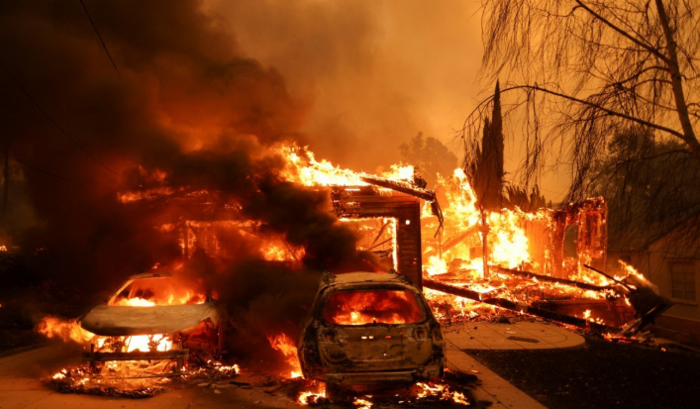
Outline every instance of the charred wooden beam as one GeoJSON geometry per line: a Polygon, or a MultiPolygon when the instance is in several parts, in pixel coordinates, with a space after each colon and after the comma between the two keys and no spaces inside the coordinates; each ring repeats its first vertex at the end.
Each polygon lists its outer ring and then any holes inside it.
{"type": "Polygon", "coordinates": [[[454,286],[430,279],[426,278],[423,278],[423,283],[424,287],[443,292],[478,301],[482,301],[481,297],[481,293],[461,287],[454,286]]]}
{"type": "Polygon", "coordinates": [[[423,278],[423,285],[424,287],[492,305],[509,310],[516,311],[575,326],[582,328],[589,328],[600,332],[613,333],[621,332],[619,328],[609,326],[589,321],[584,319],[561,314],[539,308],[533,307],[523,303],[518,303],[502,298],[483,298],[483,294],[471,290],[442,283],[429,279],[423,278]]]}
{"type": "Polygon", "coordinates": [[[530,272],[510,269],[498,266],[492,266],[493,269],[503,273],[531,279],[535,279],[539,281],[558,283],[572,286],[583,289],[597,291],[601,291],[611,289],[610,287],[604,286],[599,286],[591,284],[579,282],[577,281],[543,275],[530,272]]]}
{"type": "Polygon", "coordinates": [[[593,267],[586,264],[583,266],[597,273],[602,275],[607,278],[623,286],[629,290],[633,290],[635,288],[632,288],[627,284],[604,272],[603,271],[593,267]]]}
{"type": "Polygon", "coordinates": [[[189,356],[189,349],[176,349],[178,350],[164,351],[155,351],[143,352],[139,351],[127,352],[83,352],[83,359],[92,362],[117,361],[121,361],[162,360],[166,360],[187,359],[189,356]]]}
{"type": "Polygon", "coordinates": [[[436,195],[434,191],[417,187],[409,183],[374,176],[366,175],[361,177],[364,182],[394,190],[414,196],[427,201],[434,202],[436,199],[436,195]]]}
{"type": "Polygon", "coordinates": [[[435,234],[436,238],[443,227],[444,217],[440,205],[439,205],[435,191],[419,187],[412,183],[393,180],[376,176],[366,175],[360,178],[365,182],[373,185],[391,189],[395,191],[407,194],[430,202],[432,214],[438,218],[439,226],[435,234]]]}

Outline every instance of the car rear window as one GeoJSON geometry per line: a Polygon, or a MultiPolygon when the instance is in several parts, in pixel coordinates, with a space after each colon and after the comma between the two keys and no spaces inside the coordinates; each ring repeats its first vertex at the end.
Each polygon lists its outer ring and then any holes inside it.
{"type": "Polygon", "coordinates": [[[401,290],[367,290],[363,291],[340,291],[331,294],[324,307],[323,314],[324,321],[332,324],[343,325],[364,325],[377,323],[384,324],[405,324],[418,322],[422,320],[423,314],[421,307],[413,293],[401,290]]]}

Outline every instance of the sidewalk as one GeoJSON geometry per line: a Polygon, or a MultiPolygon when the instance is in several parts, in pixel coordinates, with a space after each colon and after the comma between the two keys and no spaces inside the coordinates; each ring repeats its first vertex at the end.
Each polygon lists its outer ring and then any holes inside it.
{"type": "Polygon", "coordinates": [[[583,337],[553,324],[532,322],[521,322],[508,324],[474,323],[452,327],[448,327],[443,330],[445,336],[453,342],[460,349],[490,349],[494,350],[515,349],[547,349],[568,348],[583,345],[585,341],[583,337]]]}
{"type": "Polygon", "coordinates": [[[487,400],[493,402],[492,409],[546,409],[544,406],[499,376],[467,354],[463,350],[474,349],[509,350],[518,349],[552,349],[576,347],[582,345],[585,341],[583,337],[553,325],[540,323],[493,324],[488,323],[475,323],[445,329],[447,365],[449,369],[477,375],[481,381],[481,385],[475,389],[474,393],[477,400],[487,400]]]}

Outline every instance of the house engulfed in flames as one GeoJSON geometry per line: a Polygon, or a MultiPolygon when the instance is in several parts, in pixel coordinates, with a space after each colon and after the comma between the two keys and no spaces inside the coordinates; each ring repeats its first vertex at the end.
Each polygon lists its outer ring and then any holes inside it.
{"type": "MultiPolygon", "coordinates": [[[[397,271],[423,290],[437,318],[447,322],[489,319],[498,314],[532,315],[599,332],[608,337],[631,336],[650,324],[654,318],[670,307],[670,303],[654,291],[654,287],[630,266],[625,266],[626,277],[612,277],[599,270],[605,266],[607,237],[606,227],[607,207],[603,198],[596,198],[573,204],[562,210],[542,209],[532,212],[509,209],[488,213],[483,217],[464,171],[457,169],[451,176],[441,177],[432,191],[416,181],[413,166],[392,166],[390,171],[381,175],[371,175],[338,168],[326,161],[316,161],[312,153],[296,146],[281,146],[276,153],[284,159],[286,164],[282,177],[290,182],[331,192],[329,210],[356,231],[358,249],[373,253],[378,271],[397,271]],[[483,262],[482,234],[488,234],[488,263],[483,262]],[[481,227],[483,219],[489,224],[489,230],[481,227]]],[[[233,231],[255,242],[265,259],[296,263],[304,257],[303,249],[291,246],[282,237],[258,236],[256,223],[241,217],[238,205],[221,192],[181,190],[163,187],[147,191],[122,193],[120,197],[126,206],[141,202],[176,201],[182,212],[156,228],[178,241],[184,258],[203,253],[211,257],[232,257],[225,238],[233,231]]],[[[272,347],[285,353],[293,366],[298,365],[294,346],[280,343],[280,335],[269,337],[272,347]]],[[[89,338],[93,336],[73,324],[68,330],[69,338],[89,338]]],[[[235,373],[239,369],[215,364],[211,368],[222,373],[235,373]]],[[[61,379],[75,374],[64,373],[56,376],[61,379]]]]}
{"type": "MultiPolygon", "coordinates": [[[[627,276],[613,277],[601,271],[606,264],[607,230],[607,205],[602,197],[571,204],[560,210],[542,209],[532,212],[508,209],[487,213],[488,233],[488,271],[484,273],[481,215],[474,192],[462,170],[457,168],[451,177],[439,177],[438,184],[433,191],[415,183],[413,166],[392,166],[390,171],[378,176],[338,168],[326,161],[317,161],[309,150],[293,146],[281,146],[278,153],[287,161],[283,177],[294,183],[330,191],[331,211],[355,230],[359,238],[358,249],[375,253],[383,270],[394,270],[406,276],[419,288],[423,288],[438,317],[452,321],[488,318],[507,310],[534,315],[582,328],[592,329],[611,337],[634,334],[651,323],[653,319],[670,307],[670,302],[656,294],[653,286],[631,266],[623,266],[627,276]]],[[[219,244],[228,229],[244,230],[254,238],[255,226],[230,212],[230,217],[218,209],[236,208],[234,203],[227,203],[213,192],[172,195],[199,208],[199,217],[164,225],[161,230],[178,236],[185,257],[200,248],[214,257],[228,251],[219,244]],[[211,214],[218,214],[216,221],[211,219],[211,214]]],[[[268,238],[262,244],[265,259],[297,261],[304,255],[280,238],[277,242],[268,238]]]]}

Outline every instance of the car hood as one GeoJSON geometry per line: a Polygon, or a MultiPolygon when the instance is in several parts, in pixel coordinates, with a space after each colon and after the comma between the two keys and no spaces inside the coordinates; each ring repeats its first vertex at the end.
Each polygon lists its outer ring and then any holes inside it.
{"type": "Polygon", "coordinates": [[[209,303],[204,304],[182,305],[169,305],[145,307],[118,306],[100,305],[96,306],[80,319],[81,328],[98,335],[107,336],[116,336],[162,334],[172,333],[192,327],[209,318],[216,324],[220,317],[218,311],[215,306],[209,303]]]}

